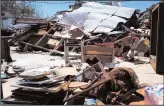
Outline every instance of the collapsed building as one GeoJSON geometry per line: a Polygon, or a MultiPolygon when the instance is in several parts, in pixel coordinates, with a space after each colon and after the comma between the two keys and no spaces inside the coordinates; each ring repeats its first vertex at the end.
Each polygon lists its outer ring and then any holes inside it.
{"type": "MultiPolygon", "coordinates": [[[[10,97],[3,99],[3,104],[45,104],[85,105],[91,105],[118,104],[122,105],[129,104],[132,97],[134,95],[142,100],[145,99],[143,95],[138,93],[137,89],[141,88],[138,77],[132,68],[124,67],[118,67],[115,63],[115,58],[118,57],[125,61],[133,62],[137,64],[143,64],[147,62],[136,59],[135,56],[150,57],[151,27],[151,10],[159,4],[154,5],[145,12],[141,13],[137,10],[132,8],[123,7],[107,5],[93,2],[85,2],[83,3],[79,2],[72,6],[72,10],[62,11],[57,12],[54,16],[46,19],[17,18],[14,22],[13,26],[7,29],[14,32],[8,42],[9,46],[17,46],[16,51],[20,53],[26,53],[36,51],[48,52],[48,54],[54,56],[58,55],[64,58],[64,66],[53,69],[53,67],[44,68],[40,70],[23,68],[10,65],[3,70],[3,75],[7,74],[9,77],[14,76],[19,76],[21,79],[11,86],[19,88],[12,91],[12,95],[10,97]],[[75,65],[81,67],[79,68],[72,67],[75,65]],[[81,60],[74,63],[73,60],[81,60]],[[14,68],[11,74],[10,68],[14,68]]],[[[7,60],[8,63],[13,59],[7,60]]]]}

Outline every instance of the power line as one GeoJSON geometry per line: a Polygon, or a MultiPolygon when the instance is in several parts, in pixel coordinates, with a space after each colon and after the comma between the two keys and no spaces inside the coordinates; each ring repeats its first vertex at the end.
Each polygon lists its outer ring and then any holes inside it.
{"type": "Polygon", "coordinates": [[[65,2],[67,1],[61,2],[48,2],[36,1],[36,3],[40,3],[51,4],[62,4],[71,3],[75,3],[75,1],[71,1],[65,2]]]}

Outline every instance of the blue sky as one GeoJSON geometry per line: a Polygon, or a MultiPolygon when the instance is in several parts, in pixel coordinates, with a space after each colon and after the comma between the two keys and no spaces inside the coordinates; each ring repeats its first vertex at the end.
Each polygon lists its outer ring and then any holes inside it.
{"type": "MultiPolygon", "coordinates": [[[[74,4],[74,1],[70,1],[72,0],[68,1],[36,1],[34,4],[34,6],[41,15],[42,18],[50,17],[54,15],[57,11],[67,10],[69,9],[69,5],[74,4]]],[[[123,7],[127,7],[139,9],[142,11],[147,10],[145,9],[151,6],[151,5],[160,2],[157,0],[153,1],[124,1],[121,3],[123,7]]]]}

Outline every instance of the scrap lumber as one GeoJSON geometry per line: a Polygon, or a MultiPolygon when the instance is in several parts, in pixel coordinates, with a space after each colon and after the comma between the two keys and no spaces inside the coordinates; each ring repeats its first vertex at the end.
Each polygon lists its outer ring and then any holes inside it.
{"type": "Polygon", "coordinates": [[[18,34],[18,32],[16,33],[14,33],[14,37],[9,41],[9,45],[10,43],[14,43],[20,39],[22,38],[20,37],[27,35],[32,32],[32,29],[28,29],[30,30],[27,30],[22,33],[18,34]],[[16,36],[15,37],[15,35],[16,35],[16,36]]]}
{"type": "Polygon", "coordinates": [[[114,48],[112,45],[111,47],[107,46],[99,46],[95,45],[97,46],[93,45],[87,45],[83,47],[82,50],[82,59],[84,63],[87,59],[94,60],[92,59],[96,58],[103,63],[103,65],[106,63],[111,63],[109,62],[113,63],[114,59],[114,48]]]}
{"type": "Polygon", "coordinates": [[[8,39],[13,38],[13,36],[1,36],[1,39],[8,39]]]}
{"type": "Polygon", "coordinates": [[[130,29],[124,25],[121,26],[124,28],[125,28],[125,30],[136,36],[143,37],[151,37],[148,35],[143,33],[141,34],[135,32],[130,29]]]}
{"type": "Polygon", "coordinates": [[[66,102],[78,96],[91,90],[99,86],[108,82],[114,78],[110,78],[106,80],[101,82],[98,84],[94,85],[90,87],[85,90],[83,90],[83,91],[78,93],[74,95],[69,98],[64,99],[63,102],[66,102]]]}
{"type": "Polygon", "coordinates": [[[57,46],[53,49],[56,50],[61,46],[64,41],[64,38],[62,38],[58,44],[59,45],[55,45],[57,46]]]}
{"type": "Polygon", "coordinates": [[[52,53],[57,53],[63,55],[64,55],[64,53],[57,50],[49,50],[49,49],[38,46],[36,46],[32,44],[21,41],[19,41],[20,43],[33,47],[41,49],[52,53]]]}
{"type": "Polygon", "coordinates": [[[16,18],[13,23],[14,24],[21,24],[19,23],[28,24],[47,24],[47,21],[44,19],[39,19],[25,18],[16,18]]]}
{"type": "MultiPolygon", "coordinates": [[[[69,39],[64,39],[64,52],[65,64],[68,64],[69,60],[69,57],[81,57],[81,55],[79,54],[74,55],[76,54],[73,55],[70,55],[69,52],[69,48],[72,47],[81,47],[81,45],[80,44],[70,43],[67,41],[71,40],[69,39]]],[[[76,41],[76,39],[71,39],[72,40],[76,41]]]]}
{"type": "Polygon", "coordinates": [[[114,44],[116,44],[120,42],[121,41],[125,41],[127,39],[131,38],[133,36],[127,36],[118,40],[114,41],[114,44]]]}
{"type": "Polygon", "coordinates": [[[150,63],[153,69],[156,70],[156,58],[153,58],[156,56],[150,55],[150,63]]]}
{"type": "Polygon", "coordinates": [[[41,39],[35,44],[35,46],[39,45],[39,44],[47,35],[50,31],[55,30],[54,27],[56,24],[55,24],[46,32],[45,33],[41,39]]]}

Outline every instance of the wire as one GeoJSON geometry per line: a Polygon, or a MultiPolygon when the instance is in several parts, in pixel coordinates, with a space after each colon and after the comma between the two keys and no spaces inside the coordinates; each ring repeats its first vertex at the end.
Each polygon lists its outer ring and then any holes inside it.
{"type": "Polygon", "coordinates": [[[40,3],[51,4],[62,4],[71,3],[75,3],[75,1],[62,2],[44,2],[36,1],[36,3],[40,3]]]}

